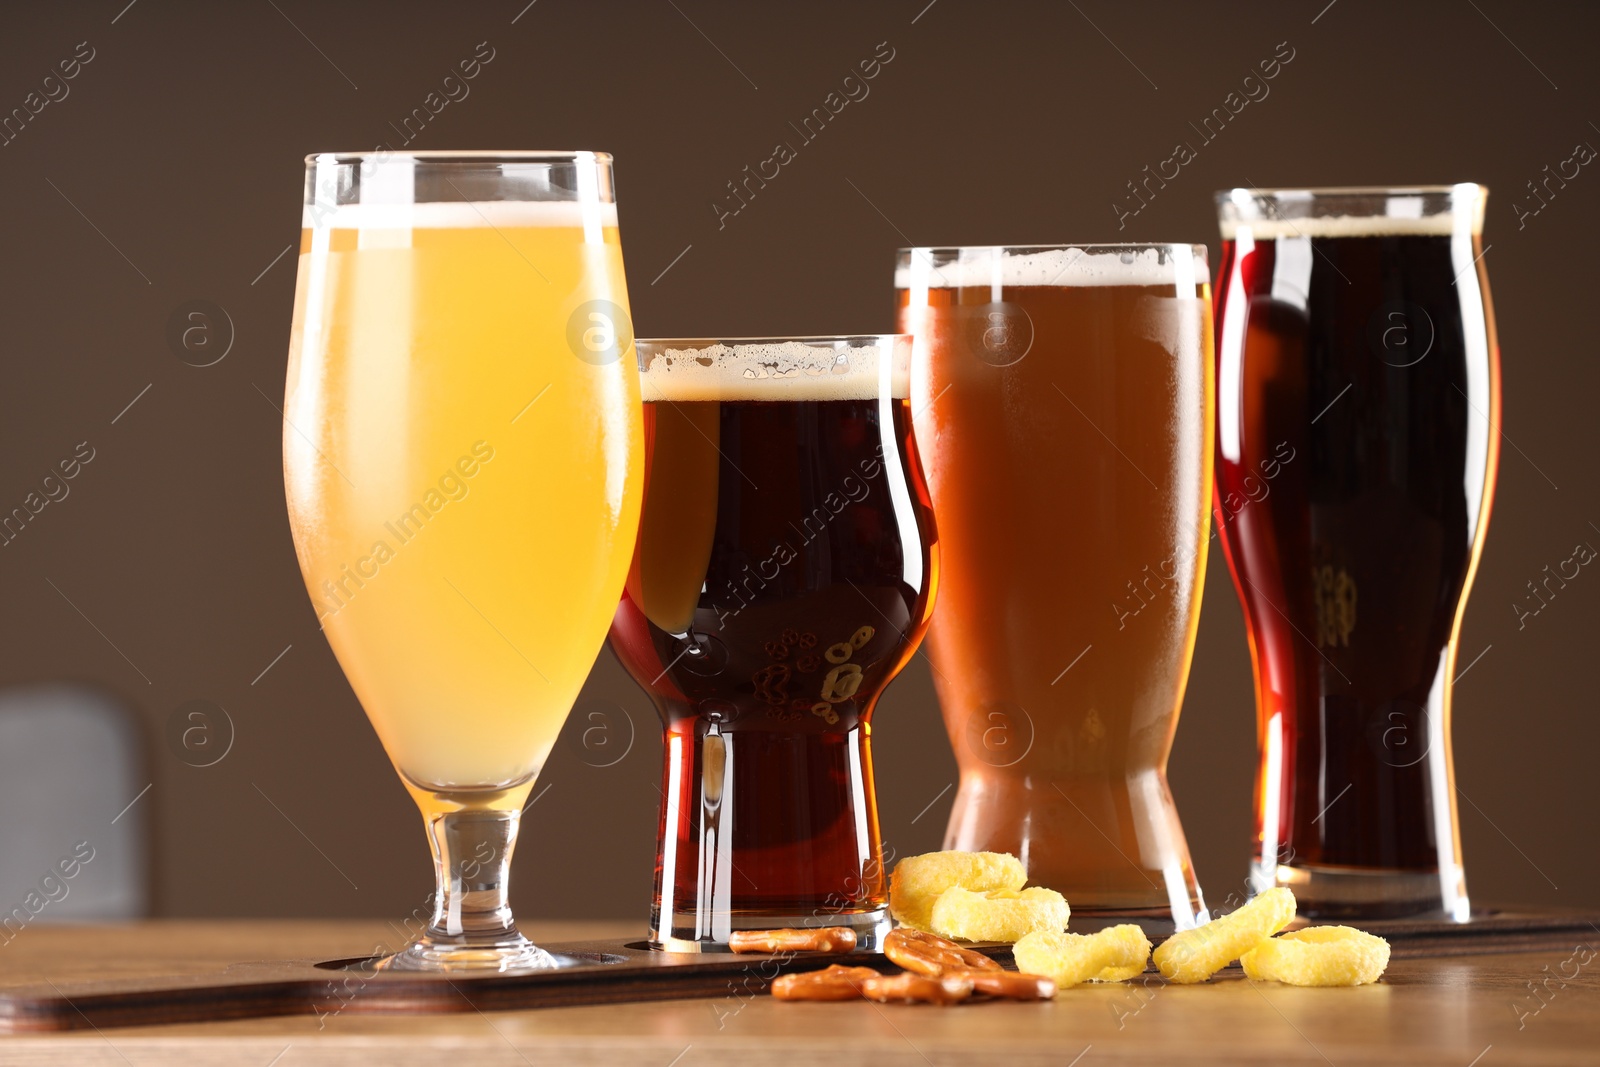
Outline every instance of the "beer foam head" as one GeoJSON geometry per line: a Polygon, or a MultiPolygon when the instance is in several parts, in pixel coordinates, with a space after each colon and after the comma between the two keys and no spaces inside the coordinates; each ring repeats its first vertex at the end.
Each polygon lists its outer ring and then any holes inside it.
{"type": "Polygon", "coordinates": [[[977,247],[954,249],[916,248],[902,250],[902,264],[895,272],[895,287],[906,289],[925,284],[930,289],[981,287],[1060,286],[1171,286],[1180,275],[1189,276],[1207,274],[1205,247],[1184,245],[1102,246],[1085,245],[1042,248],[1012,247],[977,247]]]}
{"type": "Polygon", "coordinates": [[[705,341],[641,340],[636,343],[640,354],[642,394],[644,401],[795,401],[873,399],[886,395],[900,400],[909,397],[910,336],[884,335],[875,337],[705,341]]]}
{"type": "Polygon", "coordinates": [[[1260,241],[1297,237],[1364,237],[1481,235],[1487,190],[1473,183],[1455,185],[1396,189],[1294,189],[1272,190],[1237,189],[1217,194],[1220,232],[1224,240],[1234,240],[1242,233],[1260,241]]]}
{"type": "Polygon", "coordinates": [[[464,201],[404,204],[374,203],[334,204],[318,202],[303,207],[303,229],[362,229],[385,230],[546,227],[582,227],[593,222],[605,228],[617,226],[616,204],[612,203],[565,201],[464,201]]]}
{"type": "MultiPolygon", "coordinates": [[[[1270,240],[1295,237],[1357,237],[1417,235],[1450,236],[1455,230],[1455,219],[1450,213],[1417,217],[1339,215],[1295,218],[1221,219],[1219,225],[1224,240],[1234,240],[1241,231],[1258,240],[1270,240]]],[[[1472,232],[1481,234],[1481,225],[1472,232]]]]}

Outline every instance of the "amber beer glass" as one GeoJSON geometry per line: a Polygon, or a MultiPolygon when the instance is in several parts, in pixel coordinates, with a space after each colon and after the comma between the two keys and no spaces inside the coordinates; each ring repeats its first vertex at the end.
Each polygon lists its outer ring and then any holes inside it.
{"type": "Polygon", "coordinates": [[[915,334],[912,392],[918,439],[941,535],[941,591],[928,642],[942,710],[961,773],[944,847],[1011,852],[1024,861],[1030,882],[1063,891],[1076,914],[1123,913],[1185,928],[1207,916],[1165,772],[1190,665],[1209,540],[1213,398],[1208,272],[1205,248],[1185,245],[936,248],[902,249],[895,274],[901,330],[915,334]]]}
{"type": "Polygon", "coordinates": [[[509,865],[526,799],[605,637],[633,548],[643,481],[642,418],[608,155],[573,153],[320,155],[308,158],[304,220],[284,408],[283,445],[289,516],[301,568],[324,633],[401,778],[422,812],[438,876],[433,915],[424,935],[382,966],[453,973],[537,969],[560,962],[519,934],[506,900],[509,865]]]}
{"type": "Polygon", "coordinates": [[[666,730],[652,940],[680,951],[719,950],[734,930],[815,925],[849,925],[871,947],[888,925],[870,743],[874,704],[920,643],[930,611],[936,574],[934,528],[912,436],[908,395],[909,337],[876,336],[802,339],[639,341],[649,470],[637,550],[610,636],[614,651],[657,706],[666,730]]]}
{"type": "Polygon", "coordinates": [[[1484,539],[1499,455],[1499,359],[1480,236],[1487,190],[1465,184],[1407,189],[1235,190],[1217,195],[1224,250],[1218,286],[1217,524],[1246,618],[1255,673],[1260,761],[1256,789],[1257,834],[1251,876],[1255,888],[1289,885],[1307,914],[1469,916],[1459,841],[1450,744],[1451,693],[1462,613],[1484,539]]]}

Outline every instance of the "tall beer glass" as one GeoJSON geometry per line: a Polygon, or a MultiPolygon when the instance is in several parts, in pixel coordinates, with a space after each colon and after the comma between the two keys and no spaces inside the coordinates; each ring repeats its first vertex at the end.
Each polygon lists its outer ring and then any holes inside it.
{"type": "Polygon", "coordinates": [[[874,336],[726,341],[639,341],[649,471],[637,552],[612,631],[612,647],[658,708],[666,730],[652,940],[680,951],[718,950],[735,930],[816,925],[850,926],[867,948],[889,927],[870,745],[872,712],[880,694],[916,651],[931,609],[937,567],[933,524],[911,431],[907,386],[910,338],[874,336]]]}
{"type": "Polygon", "coordinates": [[[524,970],[557,963],[519,934],[507,904],[506,881],[523,805],[604,639],[632,552],[642,488],[643,452],[636,362],[628,345],[627,302],[608,155],[577,153],[320,155],[308,158],[305,211],[285,403],[284,450],[289,515],[303,575],[331,646],[425,822],[438,876],[432,921],[424,934],[385,966],[448,972],[524,970]]]}
{"type": "Polygon", "coordinates": [[[1432,912],[1463,920],[1470,913],[1460,854],[1450,743],[1450,695],[1462,612],[1484,539],[1497,465],[1500,415],[1498,353],[1480,240],[1486,189],[1465,185],[1403,189],[1233,191],[1217,194],[1224,249],[1218,288],[1218,417],[1216,521],[1244,611],[1254,664],[1260,756],[1253,886],[1290,885],[1307,914],[1380,916],[1432,912]]]}
{"type": "Polygon", "coordinates": [[[1165,773],[1192,655],[1208,544],[1213,398],[1208,272],[1204,247],[1181,245],[939,248],[902,249],[896,274],[901,329],[916,335],[911,396],[942,543],[941,596],[928,640],[940,702],[961,774],[944,847],[1012,852],[1027,866],[1029,881],[1063,891],[1077,914],[1134,914],[1186,928],[1207,915],[1165,773]]]}

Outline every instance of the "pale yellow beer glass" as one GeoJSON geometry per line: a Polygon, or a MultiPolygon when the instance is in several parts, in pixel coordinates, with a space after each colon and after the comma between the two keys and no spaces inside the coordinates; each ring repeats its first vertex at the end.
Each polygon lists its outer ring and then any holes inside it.
{"type": "Polygon", "coordinates": [[[417,941],[382,965],[395,969],[512,971],[559,964],[518,933],[507,902],[507,878],[521,810],[607,633],[634,548],[643,476],[641,408],[608,156],[600,152],[319,155],[308,158],[304,219],[285,402],[284,453],[289,515],[302,571],[329,643],[426,823],[439,880],[431,924],[417,941]]]}

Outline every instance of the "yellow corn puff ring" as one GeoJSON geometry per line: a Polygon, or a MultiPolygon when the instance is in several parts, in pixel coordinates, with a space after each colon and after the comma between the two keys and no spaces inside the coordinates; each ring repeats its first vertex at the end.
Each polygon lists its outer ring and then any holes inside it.
{"type": "Polygon", "coordinates": [[[1353,928],[1335,925],[1306,928],[1266,940],[1242,956],[1240,962],[1247,976],[1253,980],[1270,980],[1297,986],[1355,986],[1374,982],[1384,973],[1390,958],[1390,946],[1384,939],[1353,928]]]}
{"type": "Polygon", "coordinates": [[[1068,924],[1070,909],[1060,893],[1043,887],[1031,887],[1020,891],[1008,890],[976,892],[957,886],[947,890],[935,901],[930,917],[932,932],[941,936],[972,941],[1015,942],[1025,935],[1038,931],[1062,931],[1068,924]]]}
{"type": "Polygon", "coordinates": [[[998,890],[1020,890],[1026,881],[1026,871],[1018,859],[1006,853],[943,851],[901,858],[890,875],[890,909],[892,917],[903,924],[930,933],[931,913],[935,903],[946,890],[956,886],[979,892],[998,890]]]}
{"type": "Polygon", "coordinates": [[[1295,899],[1288,888],[1278,887],[1266,890],[1231,913],[1196,928],[1174,934],[1155,950],[1152,958],[1162,975],[1170,981],[1182,984],[1204,981],[1285,927],[1295,916],[1295,899]]]}
{"type": "Polygon", "coordinates": [[[1126,980],[1144,972],[1150,953],[1150,942],[1142,929],[1133,923],[1111,927],[1088,936],[1054,931],[1037,931],[1026,935],[1015,944],[1013,954],[1019,971],[1050,977],[1063,989],[1089,981],[1105,982],[1126,980]]]}

